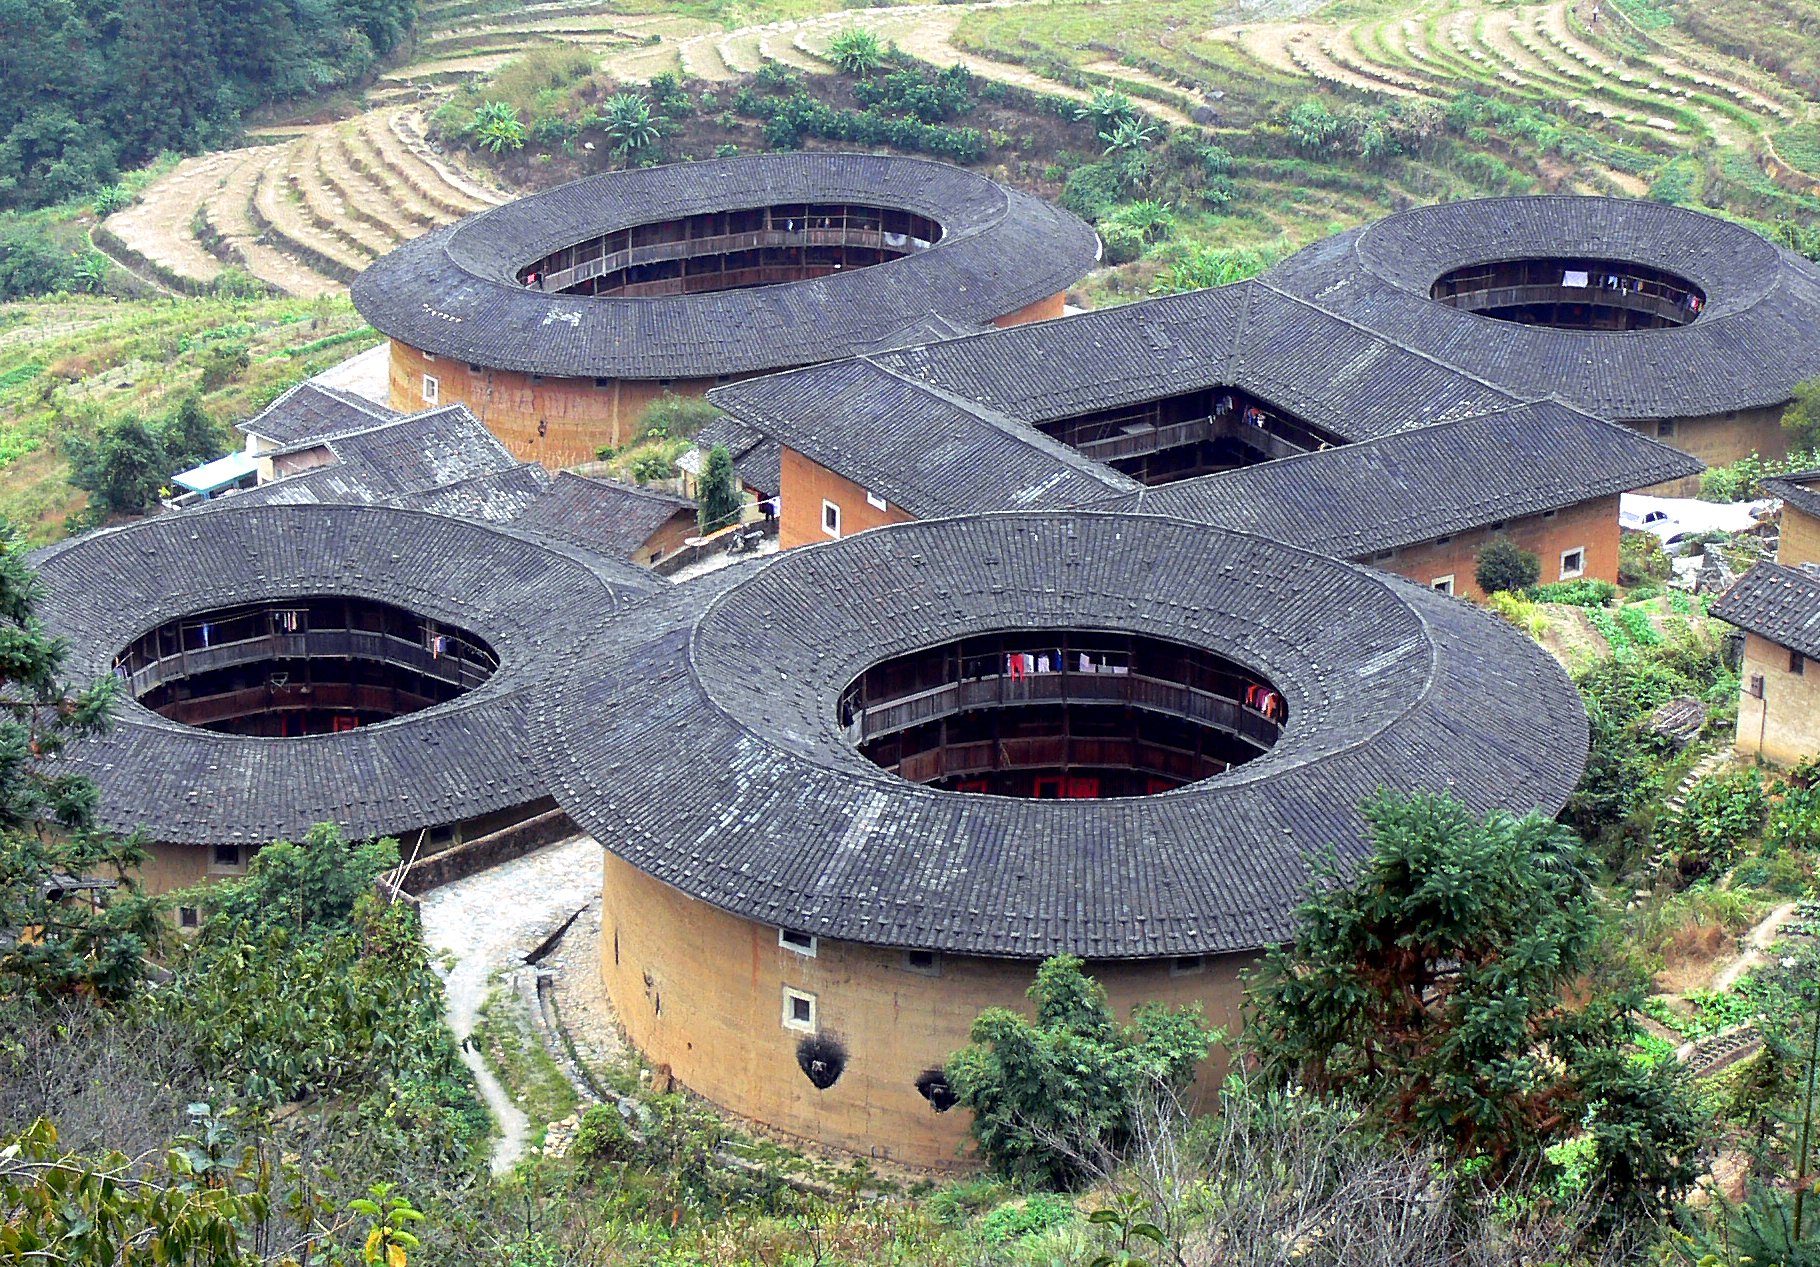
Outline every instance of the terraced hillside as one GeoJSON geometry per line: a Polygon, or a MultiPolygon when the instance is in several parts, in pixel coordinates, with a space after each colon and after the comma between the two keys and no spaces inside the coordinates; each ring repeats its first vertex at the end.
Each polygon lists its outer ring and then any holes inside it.
{"type": "Polygon", "coordinates": [[[1446,107],[1470,92],[1532,115],[1558,134],[1542,145],[1529,136],[1468,135],[1485,156],[1479,171],[1413,171],[1393,180],[1318,172],[1272,159],[1246,172],[1262,192],[1253,237],[1291,244],[1406,202],[1494,191],[1513,157],[1519,186],[1672,197],[1764,220],[1820,210],[1813,105],[1789,82],[1670,28],[1643,30],[1608,0],[1549,0],[1535,5],[1443,0],[1346,6],[1344,21],[1307,15],[1309,0],[1235,6],[1227,0],[1016,0],[835,9],[829,0],[772,0],[777,20],[729,28],[697,15],[615,13],[604,0],[560,0],[505,8],[497,0],[435,0],[427,6],[412,61],[389,72],[368,92],[366,112],[343,122],[273,130],[259,145],[189,160],[152,186],[141,203],[108,219],[95,240],[118,260],[172,290],[197,293],[244,273],[282,294],[335,292],[375,256],[413,235],[507,197],[507,192],[425,141],[426,115],[453,86],[485,76],[528,48],[559,43],[587,48],[620,83],[671,73],[713,84],[778,64],[800,72],[830,72],[829,45],[843,30],[859,27],[935,65],[963,64],[982,77],[1081,101],[1103,88],[1121,91],[1162,124],[1204,130],[1242,155],[1244,134],[1304,93],[1336,104],[1446,107]]]}

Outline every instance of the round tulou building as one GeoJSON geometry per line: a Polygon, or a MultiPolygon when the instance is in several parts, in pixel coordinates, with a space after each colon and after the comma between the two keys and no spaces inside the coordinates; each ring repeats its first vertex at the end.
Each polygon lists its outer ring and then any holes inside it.
{"type": "Polygon", "coordinates": [[[871,154],[797,153],[691,163],[593,176],[483,212],[409,243],[376,262],[355,281],[352,298],[363,316],[390,339],[390,404],[407,411],[440,404],[464,403],[522,459],[556,467],[592,460],[601,446],[622,443],[643,409],[664,393],[697,394],[737,378],[1063,314],[1063,293],[1098,260],[1099,241],[1090,228],[1064,211],[972,172],[925,160],[871,154]]]}
{"type": "Polygon", "coordinates": [[[425,853],[549,814],[556,808],[534,764],[529,696],[561,673],[608,616],[662,584],[629,564],[617,569],[506,530],[420,511],[358,505],[234,506],[219,509],[165,517],[77,539],[35,556],[47,591],[38,611],[48,629],[68,642],[67,674],[75,681],[113,675],[120,691],[113,724],[103,737],[73,745],[69,761],[99,785],[101,826],[121,833],[143,831],[153,854],[143,873],[149,890],[165,891],[243,869],[257,847],[277,839],[299,839],[314,823],[337,822],[351,838],[397,836],[405,853],[425,853]]]}
{"type": "Polygon", "coordinates": [[[1363,853],[1361,802],[1380,788],[1445,790],[1477,810],[1558,810],[1580,775],[1588,738],[1578,696],[1553,659],[1520,633],[1470,606],[1417,585],[1255,536],[1146,515],[1026,513],[915,522],[786,553],[734,583],[692,595],[678,621],[646,638],[600,638],[586,663],[541,697],[544,764],[551,794],[604,848],[601,981],[628,1035],[646,1057],[716,1105],[790,1135],[923,1167],[965,1165],[966,1121],[940,1071],[983,1006],[1020,1007],[1038,961],[1063,952],[1084,957],[1121,1014],[1138,1001],[1201,1002],[1214,1022],[1236,1026],[1242,968],[1288,933],[1315,856],[1363,853]]]}
{"type": "Polygon", "coordinates": [[[1292,256],[1267,276],[1272,285],[1530,399],[1552,396],[1595,415],[1629,425],[1715,465],[1750,455],[1782,456],[1788,448],[1779,421],[1798,384],[1820,374],[1820,268],[1739,225],[1696,211],[1649,201],[1581,196],[1526,196],[1463,201],[1411,209],[1322,241],[1292,256]]]}

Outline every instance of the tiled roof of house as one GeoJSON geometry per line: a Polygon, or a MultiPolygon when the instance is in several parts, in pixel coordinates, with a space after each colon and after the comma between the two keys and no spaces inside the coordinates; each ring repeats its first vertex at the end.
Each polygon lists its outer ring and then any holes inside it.
{"type": "Polygon", "coordinates": [[[1813,516],[1820,517],[1820,469],[1814,469],[1762,480],[1765,491],[1801,512],[1813,516]]]}
{"type": "Polygon", "coordinates": [[[1411,209],[1312,245],[1275,268],[1265,280],[1398,341],[1531,398],[1553,395],[1600,416],[1620,420],[1696,416],[1786,402],[1796,384],[1820,372],[1820,267],[1779,248],[1746,228],[1693,210],[1642,200],[1541,195],[1465,201],[1411,209]],[[1583,258],[1642,264],[1685,277],[1704,291],[1706,303],[1697,317],[1679,328],[1620,332],[1562,329],[1519,324],[1445,305],[1430,298],[1430,288],[1443,274],[1468,265],[1528,258],[1583,258]]]}
{"type": "Polygon", "coordinates": [[[920,517],[1077,504],[1136,489],[1136,482],[1042,434],[1035,428],[863,358],[750,380],[716,390],[713,398],[749,426],[920,517]]]}
{"type": "Polygon", "coordinates": [[[1155,487],[1102,503],[1105,508],[1149,512],[1250,531],[1340,557],[1356,558],[1697,473],[1702,464],[1681,451],[1553,402],[1541,402],[1155,487]]]}
{"type": "Polygon", "coordinates": [[[455,517],[505,523],[516,521],[549,491],[552,479],[547,469],[537,463],[523,463],[503,470],[490,471],[445,484],[404,493],[385,499],[381,504],[406,508],[427,510],[455,517]]]}
{"type": "Polygon", "coordinates": [[[366,428],[401,417],[399,413],[365,398],[309,380],[289,389],[259,413],[234,425],[243,433],[258,436],[281,448],[326,436],[366,428]]]}
{"type": "Polygon", "coordinates": [[[1820,572],[1810,566],[1788,567],[1772,562],[1760,562],[1733,584],[1713,607],[1710,614],[1810,658],[1820,659],[1820,572]]]}
{"type": "Polygon", "coordinates": [[[593,176],[486,211],[407,243],[370,266],[353,284],[353,298],[362,315],[384,333],[417,348],[473,363],[531,374],[635,378],[712,377],[813,363],[892,345],[929,318],[958,327],[978,326],[1066,289],[1092,267],[1099,250],[1093,230],[1063,210],[965,170],[925,160],[873,154],[812,152],[693,162],[593,176]],[[944,232],[932,247],[888,262],[798,282],[687,295],[626,297],[550,294],[518,284],[517,271],[556,250],[617,229],[711,211],[794,203],[850,203],[907,210],[939,222],[944,232]]]}
{"type": "Polygon", "coordinates": [[[1316,859],[1332,849],[1355,861],[1365,849],[1359,804],[1380,788],[1445,790],[1476,810],[1557,811],[1579,778],[1588,738],[1580,699],[1557,664],[1524,635],[1469,605],[1378,573],[1252,536],[1156,517],[1077,513],[992,515],[898,525],[777,556],[717,597],[692,627],[652,628],[650,639],[600,638],[580,672],[540,697],[549,734],[542,754],[552,792],[575,819],[625,861],[696,898],[749,919],[841,940],[1030,959],[1065,951],[1097,959],[1257,949],[1285,938],[1316,859]],[[1206,649],[1257,669],[1287,697],[1290,721],[1274,748],[1237,769],[1157,795],[1088,801],[1049,801],[949,792],[907,782],[869,763],[839,728],[837,696],[861,671],[889,657],[983,631],[1066,627],[1136,631],[1206,649]]]}
{"type": "Polygon", "coordinates": [[[67,672],[77,681],[109,674],[117,654],[148,628],[208,610],[290,596],[345,595],[382,601],[473,631],[499,654],[499,670],[469,693],[429,709],[340,734],[285,739],[238,736],[185,726],[124,698],[107,734],[71,746],[67,763],[99,784],[101,825],[122,832],[143,828],[157,842],[259,843],[300,834],[317,821],[337,821],[354,837],[398,833],[534,803],[548,794],[533,763],[528,694],[563,673],[601,620],[664,585],[630,563],[612,570],[507,530],[423,512],[363,505],[293,506],[226,505],[211,513],[170,515],[75,539],[33,556],[47,589],[39,611],[47,630],[68,641],[67,672]]]}
{"type": "Polygon", "coordinates": [[[519,528],[610,556],[629,559],[652,535],[680,514],[695,515],[694,501],[653,489],[564,472],[558,473],[544,494],[527,506],[516,522],[519,528]]]}

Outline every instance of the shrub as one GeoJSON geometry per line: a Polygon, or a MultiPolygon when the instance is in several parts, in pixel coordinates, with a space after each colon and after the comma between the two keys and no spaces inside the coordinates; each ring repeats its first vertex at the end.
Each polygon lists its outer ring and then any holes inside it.
{"type": "Polygon", "coordinates": [[[1540,560],[1536,554],[1523,550],[1506,536],[1498,536],[1481,549],[1476,561],[1475,579],[1480,589],[1487,594],[1521,591],[1537,583],[1540,576],[1540,560]]]}
{"type": "Polygon", "coordinates": [[[1218,1035],[1203,1024],[1198,1006],[1172,1010],[1156,1004],[1139,1005],[1127,1027],[1115,1022],[1102,987],[1084,973],[1080,959],[1062,955],[1044,961],[1029,992],[1036,1020],[1005,1008],[986,1008],[972,1025],[970,1045],[950,1057],[945,1070],[961,1102],[975,1114],[970,1128],[986,1160],[1010,1178],[1064,1189],[1089,1178],[1093,1166],[1124,1149],[1137,1104],[1156,1089],[1184,1087],[1218,1035]]]}
{"type": "Polygon", "coordinates": [[[1096,133],[1109,133],[1122,124],[1136,122],[1137,113],[1130,99],[1121,93],[1106,89],[1096,91],[1088,102],[1074,108],[1074,117],[1092,124],[1096,133]]]}
{"type": "Polygon", "coordinates": [[[863,28],[852,27],[842,31],[829,43],[829,57],[841,71],[851,75],[868,75],[877,70],[885,62],[885,50],[875,34],[863,28]]]}
{"type": "Polygon", "coordinates": [[[1620,583],[1628,587],[1640,586],[1650,581],[1665,581],[1673,574],[1672,561],[1664,549],[1660,538],[1649,532],[1626,531],[1621,533],[1620,541],[1618,577],[1620,583]]]}
{"type": "Polygon", "coordinates": [[[623,157],[637,157],[653,149],[662,138],[665,119],[653,112],[650,101],[642,95],[631,92],[621,92],[608,97],[602,104],[595,121],[612,143],[614,153],[623,157]]]}
{"type": "Polygon", "coordinates": [[[127,208],[133,203],[134,199],[130,191],[120,184],[113,184],[104,187],[95,194],[92,203],[94,213],[99,217],[104,218],[127,208]]]}
{"type": "Polygon", "coordinates": [[[699,481],[697,495],[699,528],[702,533],[711,533],[738,523],[743,509],[743,497],[729,450],[723,445],[715,445],[708,453],[699,481]]]}
{"type": "Polygon", "coordinates": [[[572,1147],[573,1155],[591,1162],[602,1163],[626,1160],[634,1154],[634,1141],[618,1108],[609,1104],[594,1104],[584,1112],[578,1125],[572,1147]]]}
{"type": "Polygon", "coordinates": [[[1509,591],[1494,591],[1489,594],[1486,605],[1495,614],[1533,638],[1541,638],[1548,628],[1547,616],[1536,603],[1528,601],[1509,591]]]}
{"type": "Polygon", "coordinates": [[[1601,608],[1610,604],[1616,596],[1616,586],[1607,581],[1590,578],[1529,586],[1523,596],[1535,602],[1552,603],[1593,608],[1601,608]]]}
{"type": "Polygon", "coordinates": [[[1108,217],[1122,201],[1124,192],[1122,178],[1114,165],[1105,163],[1091,163],[1077,167],[1068,175],[1058,200],[1063,207],[1091,224],[1108,217]]]}
{"type": "Polygon", "coordinates": [[[1006,1242],[1064,1225],[1078,1217],[1078,1212],[1072,1201],[1064,1195],[1049,1193],[1036,1193],[1020,1201],[1010,1202],[996,1208],[979,1221],[978,1230],[980,1239],[991,1242],[1006,1242]]]}
{"type": "Polygon", "coordinates": [[[644,410],[639,421],[640,435],[645,438],[664,439],[691,439],[703,426],[725,416],[719,408],[703,397],[666,393],[644,410]]]}
{"type": "Polygon", "coordinates": [[[51,293],[68,287],[69,256],[42,227],[22,221],[0,219],[0,301],[51,293]]]}
{"type": "Polygon", "coordinates": [[[1693,846],[1709,857],[1728,853],[1763,824],[1767,806],[1761,779],[1753,770],[1740,769],[1724,774],[1709,776],[1698,781],[1688,790],[1678,832],[1693,846]]]}
{"type": "Polygon", "coordinates": [[[475,111],[471,132],[479,145],[497,155],[506,151],[520,149],[524,146],[526,133],[516,106],[502,102],[485,102],[475,111]]]}
{"type": "Polygon", "coordinates": [[[1785,409],[1782,419],[1782,426],[1787,436],[1791,450],[1820,450],[1820,378],[1811,378],[1795,386],[1792,400],[1785,409]]]}

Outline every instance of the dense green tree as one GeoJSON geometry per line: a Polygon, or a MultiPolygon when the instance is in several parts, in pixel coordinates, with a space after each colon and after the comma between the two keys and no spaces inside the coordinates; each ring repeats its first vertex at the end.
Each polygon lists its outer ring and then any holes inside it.
{"type": "Polygon", "coordinates": [[[22,546],[9,533],[0,547],[0,757],[0,931],[11,935],[0,941],[0,992],[45,995],[81,990],[121,996],[142,976],[144,954],[157,940],[159,924],[153,903],[138,892],[132,874],[145,855],[139,845],[95,830],[96,789],[92,783],[56,762],[68,743],[104,730],[115,692],[112,679],[71,687],[64,678],[64,646],[43,632],[33,612],[43,593],[39,579],[27,566],[22,546]],[[112,882],[115,889],[66,893],[71,878],[112,882]]]}
{"type": "Polygon", "coordinates": [[[723,445],[716,445],[708,453],[697,487],[698,525],[702,533],[710,533],[738,523],[743,505],[743,497],[729,450],[723,445]]]}
{"type": "Polygon", "coordinates": [[[182,400],[166,421],[162,431],[162,442],[173,471],[184,470],[221,457],[226,451],[223,434],[217,425],[208,415],[198,394],[191,393],[182,400]]]}
{"type": "Polygon", "coordinates": [[[0,301],[50,293],[71,284],[69,255],[43,229],[18,221],[0,223],[0,301]]]}
{"type": "Polygon", "coordinates": [[[70,483],[90,493],[92,507],[103,515],[139,515],[156,502],[171,475],[179,468],[174,467],[160,431],[136,416],[128,416],[103,429],[93,441],[73,435],[64,444],[71,463],[70,483]]]}
{"type": "Polygon", "coordinates": [[[1792,400],[1785,408],[1782,418],[1782,426],[1788,437],[1790,451],[1820,451],[1820,378],[1812,378],[1795,386],[1792,400]]]}
{"type": "Polygon", "coordinates": [[[1672,1070],[1643,1070],[1623,1052],[1632,1027],[1627,997],[1577,1004],[1573,997],[1595,965],[1601,916],[1586,854],[1569,830],[1537,814],[1476,816],[1451,796],[1383,794],[1364,806],[1373,848],[1351,877],[1337,860],[1327,863],[1299,912],[1293,942],[1269,953],[1250,983],[1246,1041],[1269,1077],[1299,1081],[1319,1093],[1347,1095],[1389,1133],[1442,1139],[1461,1155],[1483,1157],[1500,1169],[1552,1143],[1584,1134],[1594,1138],[1594,1193],[1615,1215],[1658,1211],[1692,1180],[1696,1117],[1672,1070]]]}
{"type": "Polygon", "coordinates": [[[360,897],[373,891],[376,878],[399,864],[399,850],[396,840],[348,841],[333,822],[313,826],[301,842],[280,841],[265,846],[255,855],[246,876],[233,884],[210,886],[196,893],[197,903],[209,912],[210,921],[228,925],[256,926],[277,925],[303,932],[313,928],[324,930],[347,927],[360,897]]]}
{"type": "Polygon", "coordinates": [[[1084,973],[1081,959],[1064,955],[1044,961],[1028,994],[1035,1010],[1035,1021],[1007,1008],[988,1008],[977,1017],[970,1031],[970,1044],[949,1059],[945,1071],[959,1102],[975,1114],[970,1128],[985,1158],[1003,1173],[1018,1180],[1062,1187],[1078,1186],[1102,1162],[1125,1147],[1141,1096],[1184,1088],[1218,1036],[1203,1024],[1198,1006],[1174,1010],[1154,1003],[1139,1006],[1126,1026],[1112,1015],[1103,987],[1084,973]]]}
{"type": "Polygon", "coordinates": [[[1541,569],[1538,556],[1517,546],[1508,536],[1499,535],[1485,545],[1477,556],[1474,576],[1479,588],[1486,594],[1518,591],[1539,582],[1541,569]]]}

